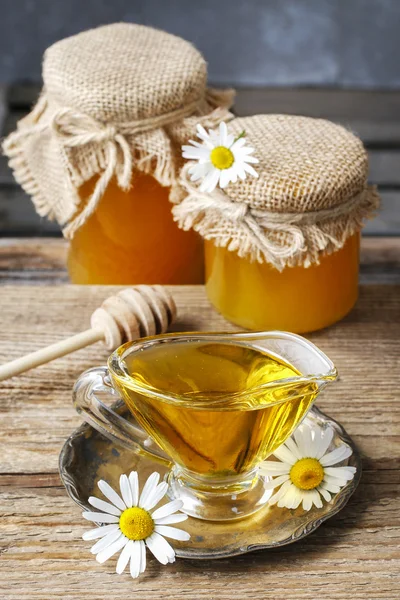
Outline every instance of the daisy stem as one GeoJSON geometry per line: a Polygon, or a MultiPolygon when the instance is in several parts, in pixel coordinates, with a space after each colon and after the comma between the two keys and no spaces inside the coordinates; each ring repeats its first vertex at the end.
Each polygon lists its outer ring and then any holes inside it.
{"type": "Polygon", "coordinates": [[[246,133],[244,129],[239,135],[235,138],[233,143],[237,142],[240,139],[244,137],[245,137],[246,133]]]}

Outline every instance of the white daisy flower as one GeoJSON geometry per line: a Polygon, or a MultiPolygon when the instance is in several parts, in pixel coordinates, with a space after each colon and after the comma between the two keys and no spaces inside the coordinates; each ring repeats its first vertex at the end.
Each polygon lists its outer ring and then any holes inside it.
{"type": "Polygon", "coordinates": [[[219,131],[209,130],[208,132],[198,123],[197,128],[197,136],[203,143],[189,139],[190,145],[182,145],[182,157],[199,162],[189,169],[192,181],[202,180],[200,191],[209,193],[213,191],[219,183],[220,188],[225,188],[230,182],[235,183],[238,178],[244,180],[247,173],[258,178],[257,173],[249,163],[259,163],[258,159],[250,155],[254,152],[254,148],[247,146],[244,136],[244,132],[236,138],[228,132],[227,126],[223,121],[219,126],[219,131]]]}
{"type": "Polygon", "coordinates": [[[130,573],[133,578],[137,578],[146,569],[146,545],[160,563],[167,564],[175,561],[175,552],[164,537],[182,541],[188,541],[190,536],[186,531],[169,526],[187,519],[187,515],[176,512],[184,506],[181,500],[174,500],[151,512],[166,494],[168,484],[164,482],[159,483],[160,475],[156,471],[149,476],[139,497],[138,472],[132,471],[129,476],[124,474],[119,478],[121,497],[109,484],[102,480],[98,481],[98,487],[110,503],[96,497],[89,497],[89,504],[103,512],[83,512],[83,518],[104,525],[88,531],[82,536],[85,541],[100,538],[91,549],[98,562],[102,564],[122,549],[116,567],[116,572],[121,575],[130,560],[130,573]]]}
{"type": "Polygon", "coordinates": [[[335,431],[330,427],[324,430],[318,426],[309,426],[302,424],[289,439],[273,453],[280,461],[264,461],[261,465],[260,470],[263,475],[273,477],[272,481],[266,483],[266,489],[274,489],[279,486],[279,490],[270,498],[269,504],[292,509],[296,509],[301,503],[304,510],[309,511],[314,504],[319,509],[323,505],[321,495],[328,503],[334,494],[338,493],[354,476],[357,468],[350,466],[334,466],[348,458],[352,453],[352,449],[344,444],[328,452],[335,431]]]}

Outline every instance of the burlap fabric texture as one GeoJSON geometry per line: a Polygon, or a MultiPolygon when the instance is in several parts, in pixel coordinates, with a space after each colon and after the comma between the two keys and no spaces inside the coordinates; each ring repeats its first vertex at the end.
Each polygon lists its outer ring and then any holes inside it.
{"type": "Polygon", "coordinates": [[[201,193],[197,185],[191,182],[188,172],[191,162],[186,163],[181,172],[178,186],[173,189],[174,217],[180,227],[186,230],[192,228],[200,233],[204,238],[252,260],[269,263],[280,271],[289,266],[319,264],[320,256],[341,249],[349,236],[362,228],[365,219],[371,217],[379,206],[379,197],[375,189],[367,185],[368,163],[367,154],[361,141],[345,128],[325,120],[285,115],[259,115],[246,118],[237,118],[228,124],[229,131],[237,135],[245,131],[247,144],[255,148],[253,155],[261,161],[254,165],[259,177],[249,177],[230,184],[223,190],[218,188],[212,193],[201,193]]]}
{"type": "Polygon", "coordinates": [[[38,213],[58,221],[64,228],[64,234],[70,238],[95,210],[111,178],[115,176],[121,189],[128,190],[132,184],[132,168],[153,175],[164,187],[174,184],[180,161],[180,145],[193,134],[198,121],[210,128],[231,117],[228,109],[233,99],[233,91],[217,92],[206,88],[207,68],[201,54],[189,43],[177,37],[148,27],[132,24],[118,23],[87,31],[55,43],[45,53],[43,67],[44,86],[42,95],[33,111],[18,124],[18,129],[7,138],[3,145],[16,179],[32,198],[38,213]],[[81,199],[78,188],[97,173],[99,177],[92,198],[81,199]]]}

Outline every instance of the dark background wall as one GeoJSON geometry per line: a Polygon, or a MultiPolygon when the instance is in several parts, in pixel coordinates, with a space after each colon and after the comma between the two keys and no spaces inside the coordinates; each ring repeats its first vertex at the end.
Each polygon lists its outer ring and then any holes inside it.
{"type": "Polygon", "coordinates": [[[214,83],[253,86],[342,86],[354,88],[400,88],[400,0],[0,0],[0,84],[24,81],[40,82],[41,58],[46,47],[58,39],[97,25],[122,20],[151,25],[179,35],[193,42],[205,55],[209,63],[210,80],[214,83]]]}

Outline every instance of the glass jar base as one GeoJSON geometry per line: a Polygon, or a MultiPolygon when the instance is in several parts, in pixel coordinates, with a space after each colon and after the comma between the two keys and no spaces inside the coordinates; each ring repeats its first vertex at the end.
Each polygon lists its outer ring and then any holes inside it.
{"type": "Polygon", "coordinates": [[[181,511],[192,517],[204,520],[215,521],[228,521],[242,519],[255,513],[266,505],[273,492],[265,489],[265,483],[270,480],[258,474],[253,474],[235,484],[224,482],[217,484],[211,484],[207,487],[194,484],[193,480],[188,478],[183,472],[175,468],[167,474],[166,479],[169,485],[168,495],[171,500],[178,499],[184,501],[181,511]]]}

